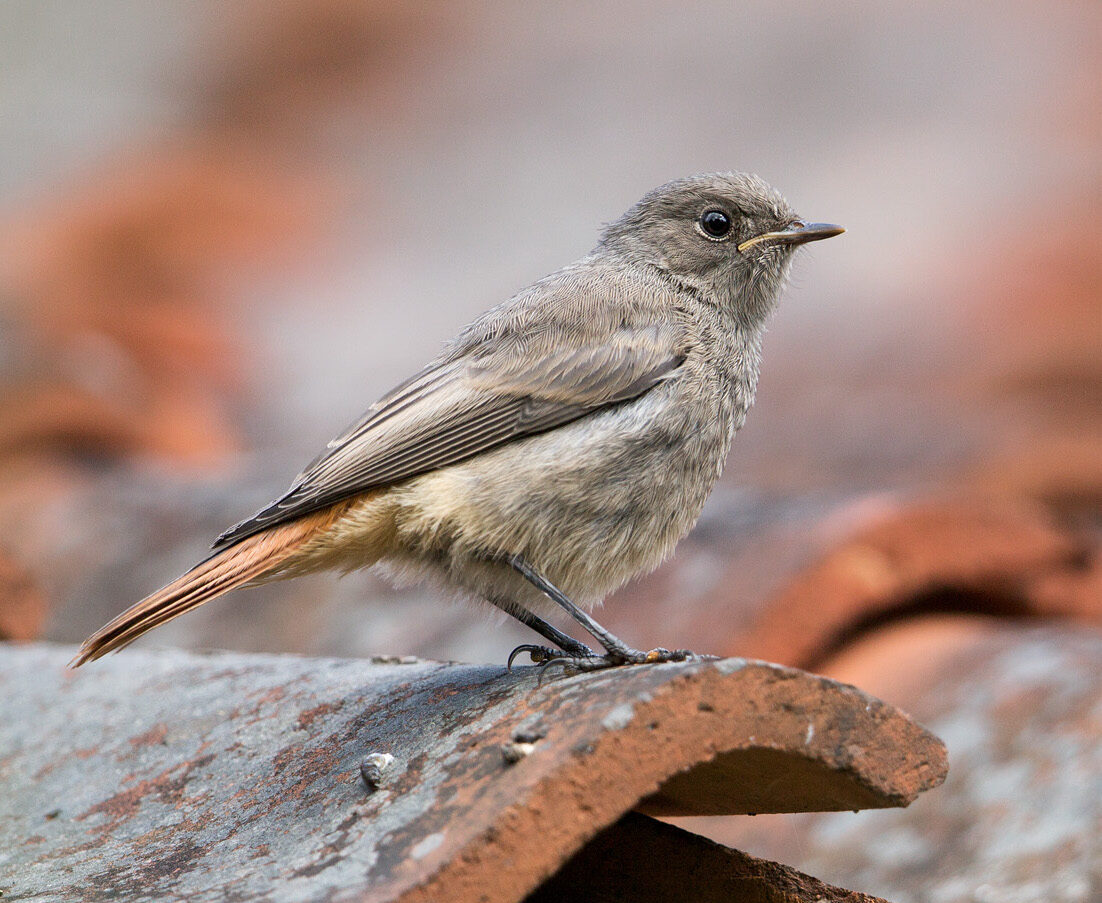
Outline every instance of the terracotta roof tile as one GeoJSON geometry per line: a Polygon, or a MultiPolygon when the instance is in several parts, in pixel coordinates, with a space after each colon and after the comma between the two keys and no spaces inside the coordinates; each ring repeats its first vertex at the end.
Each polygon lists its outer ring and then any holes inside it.
{"type": "MultiPolygon", "coordinates": [[[[945,777],[945,747],[902,713],[852,687],[776,665],[732,659],[611,670],[566,678],[525,668],[334,660],[247,655],[128,652],[76,674],[63,671],[69,647],[0,647],[0,683],[9,714],[0,725],[0,766],[7,788],[0,805],[8,894],[45,893],[55,900],[205,894],[308,900],[334,896],[378,900],[518,900],[558,869],[590,839],[632,809],[669,814],[813,811],[906,805],[945,777]],[[374,754],[371,786],[365,786],[359,763],[374,754]]],[[[730,859],[729,876],[751,867],[737,856],[730,859]]]]}
{"type": "Polygon", "coordinates": [[[1102,682],[1102,631],[1080,626],[1025,626],[985,619],[932,631],[920,623],[898,625],[896,638],[873,637],[838,661],[835,670],[885,693],[936,730],[949,747],[952,764],[945,786],[904,812],[713,819],[684,823],[722,842],[785,861],[829,881],[912,903],[972,903],[978,899],[1086,903],[1097,898],[1098,827],[1102,820],[1102,682]]]}

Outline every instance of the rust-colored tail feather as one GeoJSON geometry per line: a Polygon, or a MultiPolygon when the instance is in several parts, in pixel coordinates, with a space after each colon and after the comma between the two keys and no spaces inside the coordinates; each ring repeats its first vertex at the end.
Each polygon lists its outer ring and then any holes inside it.
{"type": "Polygon", "coordinates": [[[69,665],[74,668],[125,646],[148,631],[191,610],[231,590],[258,579],[282,566],[308,540],[329,526],[346,506],[339,505],[248,537],[205,560],[171,583],[130,607],[83,642],[77,655],[69,665]]]}

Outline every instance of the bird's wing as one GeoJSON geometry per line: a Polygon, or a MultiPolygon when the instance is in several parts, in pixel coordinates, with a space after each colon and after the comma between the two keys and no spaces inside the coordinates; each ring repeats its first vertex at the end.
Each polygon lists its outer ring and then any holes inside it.
{"type": "Polygon", "coordinates": [[[636,398],[670,375],[685,360],[672,329],[655,326],[637,329],[622,329],[595,343],[536,353],[521,339],[480,357],[476,348],[464,357],[430,366],[383,397],[360,420],[334,441],[296,480],[285,495],[219,537],[213,549],[221,549],[274,524],[291,520],[356,494],[458,462],[520,437],[552,429],[603,407],[636,398]]]}

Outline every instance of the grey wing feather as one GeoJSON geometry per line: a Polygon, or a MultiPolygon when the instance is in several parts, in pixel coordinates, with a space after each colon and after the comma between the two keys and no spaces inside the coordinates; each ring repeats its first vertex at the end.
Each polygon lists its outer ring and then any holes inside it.
{"type": "Polygon", "coordinates": [[[466,357],[427,368],[377,401],[363,418],[338,437],[294,482],[285,495],[220,536],[213,548],[219,550],[274,524],[296,518],[356,494],[455,463],[520,437],[554,428],[600,408],[637,397],[670,375],[684,360],[668,330],[653,327],[639,330],[621,330],[602,343],[542,354],[526,353],[515,347],[480,358],[466,357]]]}
{"type": "Polygon", "coordinates": [[[363,416],[339,435],[327,443],[326,449],[308,464],[293,481],[288,494],[298,488],[321,463],[333,455],[333,451],[346,445],[360,434],[370,425],[377,428],[386,420],[399,414],[418,400],[455,378],[459,367],[454,363],[450,365],[430,365],[392,389],[371,405],[363,416]]]}

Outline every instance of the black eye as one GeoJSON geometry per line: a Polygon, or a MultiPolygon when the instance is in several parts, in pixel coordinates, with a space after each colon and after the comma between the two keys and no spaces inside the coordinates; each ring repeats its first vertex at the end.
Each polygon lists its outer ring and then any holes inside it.
{"type": "Polygon", "coordinates": [[[701,214],[698,223],[700,230],[708,237],[712,239],[723,239],[730,233],[732,225],[730,217],[723,210],[711,209],[701,214]]]}

